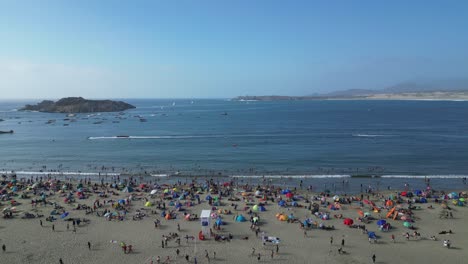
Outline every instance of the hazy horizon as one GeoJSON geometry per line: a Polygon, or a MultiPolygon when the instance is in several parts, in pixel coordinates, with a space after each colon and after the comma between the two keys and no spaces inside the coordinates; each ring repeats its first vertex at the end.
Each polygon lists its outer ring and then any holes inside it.
{"type": "Polygon", "coordinates": [[[177,3],[168,2],[140,1],[136,3],[111,1],[45,1],[5,1],[0,3],[0,68],[0,99],[38,99],[77,96],[92,98],[224,99],[244,95],[286,95],[299,96],[351,89],[380,89],[406,82],[425,82],[465,78],[468,71],[468,37],[465,27],[468,22],[468,1],[451,1],[445,4],[438,1],[396,1],[388,2],[366,1],[353,2],[347,1],[238,1],[231,3],[215,1],[181,1],[177,3]]]}

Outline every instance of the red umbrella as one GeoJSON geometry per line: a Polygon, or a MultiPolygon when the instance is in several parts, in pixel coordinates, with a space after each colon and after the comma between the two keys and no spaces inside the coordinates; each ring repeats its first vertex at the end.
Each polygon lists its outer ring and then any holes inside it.
{"type": "Polygon", "coordinates": [[[292,192],[291,194],[290,192],[286,194],[287,199],[288,198],[292,198],[294,196],[292,192]]]}

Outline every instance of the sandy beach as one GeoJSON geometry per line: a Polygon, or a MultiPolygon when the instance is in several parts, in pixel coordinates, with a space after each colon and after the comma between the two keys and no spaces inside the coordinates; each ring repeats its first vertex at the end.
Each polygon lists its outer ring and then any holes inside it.
{"type": "Polygon", "coordinates": [[[396,192],[378,193],[369,193],[359,194],[337,197],[332,194],[320,194],[302,190],[284,190],[279,186],[237,186],[232,183],[224,183],[220,186],[201,182],[192,185],[156,186],[143,185],[139,182],[122,184],[115,187],[94,182],[90,184],[74,182],[64,187],[64,183],[46,179],[39,183],[4,177],[1,186],[2,194],[1,207],[5,216],[0,220],[0,244],[6,247],[0,258],[2,263],[61,263],[109,263],[158,263],[158,255],[161,263],[196,263],[220,263],[372,263],[372,257],[375,253],[375,263],[464,263],[468,246],[468,230],[465,225],[468,214],[466,206],[453,205],[453,200],[459,201],[462,196],[449,198],[440,193],[425,192],[413,197],[398,196],[396,192]],[[183,214],[200,215],[202,210],[211,210],[221,217],[223,224],[218,231],[213,225],[217,218],[214,214],[209,226],[219,239],[211,238],[202,241],[198,239],[202,228],[200,220],[187,221],[183,214]],[[392,226],[388,231],[380,231],[377,222],[383,219],[392,226]],[[386,217],[389,209],[394,208],[402,212],[395,219],[386,217]],[[365,230],[344,225],[346,217],[352,219],[354,225],[365,225],[365,230]],[[262,241],[261,235],[280,238],[279,244],[262,241]],[[409,200],[423,198],[428,203],[412,203],[412,211],[407,211],[409,200]],[[296,220],[278,221],[278,214],[293,215],[296,220]],[[172,236],[175,232],[180,239],[180,246],[176,237],[168,239],[167,246],[161,247],[165,236],[172,236]],[[252,229],[249,212],[254,209],[250,215],[259,217],[258,224],[252,229]],[[171,212],[175,219],[166,220],[162,215],[162,211],[171,212]],[[403,226],[402,216],[407,218],[414,230],[403,226]],[[22,220],[26,213],[44,216],[22,220]],[[236,222],[237,215],[244,215],[246,222],[236,222]],[[72,219],[80,219],[81,223],[74,228],[72,219]],[[369,238],[368,232],[376,233],[376,241],[369,238]],[[46,220],[55,209],[54,221],[46,220]],[[79,205],[86,205],[89,209],[77,210],[79,205]],[[300,225],[308,218],[310,227],[300,225]],[[331,230],[320,229],[321,225],[335,228],[331,230]],[[444,246],[444,240],[450,240],[450,248],[444,246]],[[142,219],[133,219],[139,210],[142,219]],[[330,219],[325,220],[317,215],[328,215],[330,219]],[[122,249],[123,242],[127,246],[127,253],[122,249]],[[132,186],[129,191],[124,189],[126,185],[132,186]],[[36,205],[31,204],[33,199],[38,199],[36,205]],[[387,198],[392,198],[392,205],[387,202],[387,198]],[[254,228],[259,228],[257,237],[254,228]],[[211,204],[206,195],[212,197],[211,204]],[[445,230],[449,234],[438,234],[445,230]],[[405,236],[406,232],[410,235],[409,240],[405,236]],[[128,252],[129,244],[133,251],[128,252]],[[155,226],[157,220],[161,223],[155,226]]]}

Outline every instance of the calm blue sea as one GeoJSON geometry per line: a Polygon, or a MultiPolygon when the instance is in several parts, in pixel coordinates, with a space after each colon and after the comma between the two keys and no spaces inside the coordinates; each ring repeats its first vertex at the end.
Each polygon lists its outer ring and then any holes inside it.
{"type": "MultiPolygon", "coordinates": [[[[249,176],[249,180],[261,175],[307,175],[306,183],[324,187],[330,183],[333,188],[344,179],[339,175],[392,175],[392,178],[369,179],[363,178],[349,180],[354,186],[358,183],[398,187],[403,182],[412,181],[423,186],[423,179],[406,178],[410,176],[437,176],[432,180],[447,187],[461,183],[463,175],[468,175],[468,102],[443,101],[331,101],[261,102],[240,102],[225,100],[140,100],[124,99],[138,107],[123,114],[113,113],[103,113],[94,115],[80,114],[68,121],[65,114],[56,114],[14,111],[27,103],[35,101],[0,101],[0,130],[15,130],[14,134],[0,134],[0,170],[34,172],[45,170],[100,172],[106,167],[105,172],[144,172],[156,174],[213,175],[249,176]],[[122,135],[130,136],[130,139],[114,138],[122,135]],[[320,175],[333,176],[337,178],[324,178],[320,175]],[[395,178],[396,174],[405,178],[395,178]]],[[[272,178],[278,181],[285,179],[272,178]]]]}

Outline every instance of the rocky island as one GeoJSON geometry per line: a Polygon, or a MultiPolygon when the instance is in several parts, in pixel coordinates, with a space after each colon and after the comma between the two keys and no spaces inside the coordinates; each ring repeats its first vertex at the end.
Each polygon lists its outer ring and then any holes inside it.
{"type": "Polygon", "coordinates": [[[19,111],[35,111],[53,113],[82,113],[105,112],[118,112],[127,110],[135,108],[135,106],[121,101],[103,100],[88,100],[81,97],[70,97],[66,98],[63,98],[55,102],[50,100],[45,100],[35,105],[27,105],[19,111]]]}

